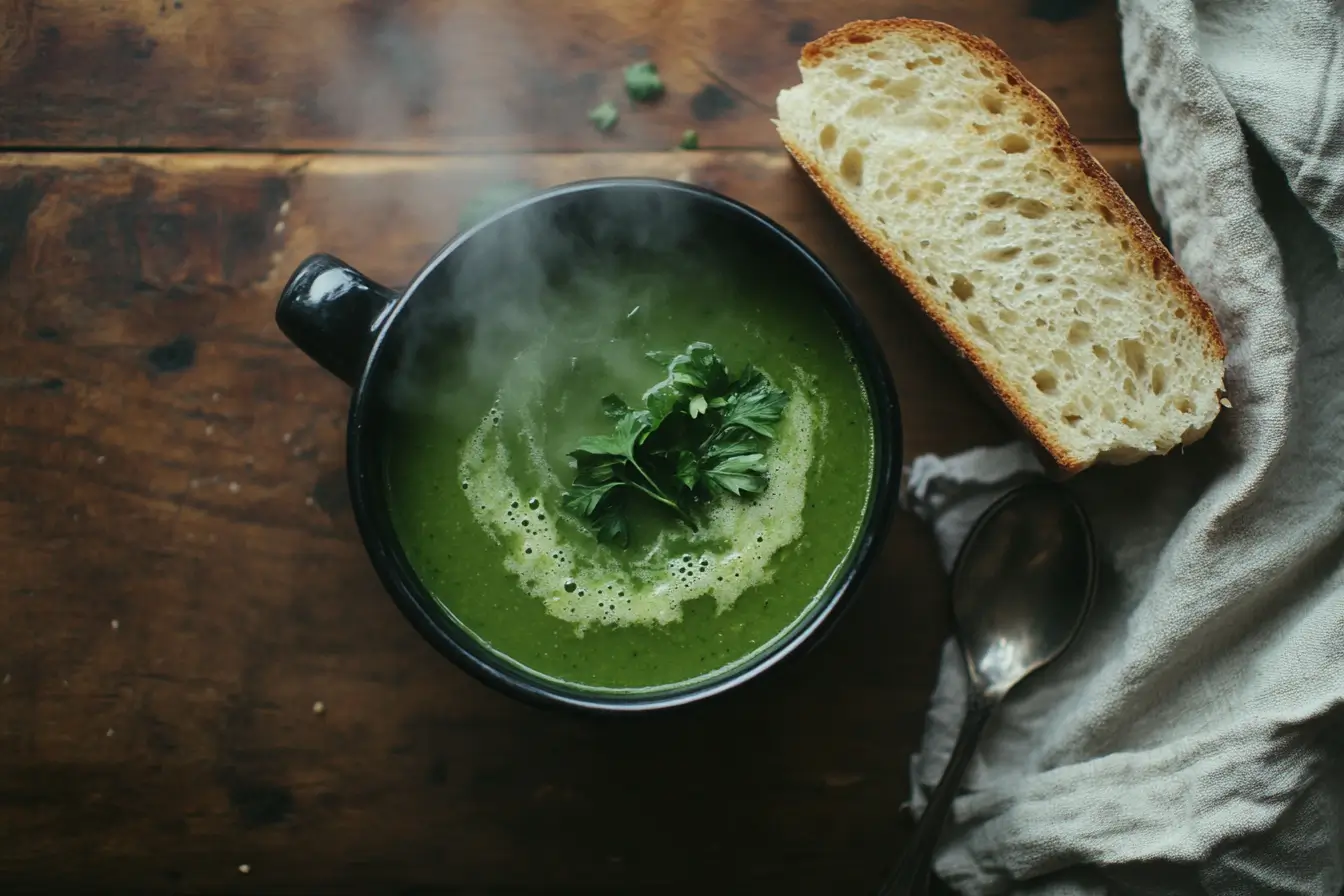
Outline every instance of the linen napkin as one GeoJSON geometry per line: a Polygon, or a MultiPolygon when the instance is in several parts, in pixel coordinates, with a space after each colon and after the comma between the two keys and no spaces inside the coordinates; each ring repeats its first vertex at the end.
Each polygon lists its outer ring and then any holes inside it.
{"type": "MultiPolygon", "coordinates": [[[[1207,438],[1185,452],[1127,467],[1086,471],[1070,483],[1092,516],[1105,569],[1094,611],[1069,653],[1009,696],[981,743],[934,865],[942,879],[964,893],[1339,893],[1344,878],[1344,316],[1344,6],[1324,0],[1120,0],[1127,89],[1138,114],[1151,192],[1172,236],[1174,254],[1215,311],[1229,348],[1226,380],[1231,401],[1207,438]]],[[[949,458],[919,458],[911,468],[907,504],[932,523],[949,564],[972,520],[1014,477],[1033,472],[1036,463],[1023,446],[1010,445],[949,458]]],[[[917,811],[944,767],[963,712],[966,684],[958,653],[947,645],[921,751],[911,762],[917,811]]]]}

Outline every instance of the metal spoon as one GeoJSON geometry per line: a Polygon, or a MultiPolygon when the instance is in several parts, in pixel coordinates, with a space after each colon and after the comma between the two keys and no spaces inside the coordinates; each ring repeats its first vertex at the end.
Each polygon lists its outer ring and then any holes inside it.
{"type": "Polygon", "coordinates": [[[955,629],[970,676],[970,697],[965,719],[947,767],[900,860],[879,891],[880,896],[928,893],[933,853],[953,801],[986,722],[1014,684],[1059,656],[1074,638],[1092,602],[1097,576],[1097,565],[1091,529],[1084,511],[1066,488],[1041,479],[1016,488],[997,500],[977,521],[963,545],[952,573],[952,605],[955,629]]]}

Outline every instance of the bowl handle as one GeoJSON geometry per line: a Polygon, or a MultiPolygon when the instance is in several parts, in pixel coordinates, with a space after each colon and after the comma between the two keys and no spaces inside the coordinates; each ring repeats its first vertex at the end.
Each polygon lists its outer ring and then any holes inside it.
{"type": "Polygon", "coordinates": [[[372,281],[339,259],[327,254],[315,254],[303,261],[293,273],[281,294],[276,311],[276,321],[284,335],[313,360],[351,386],[355,386],[363,369],[374,340],[399,294],[372,281]]]}

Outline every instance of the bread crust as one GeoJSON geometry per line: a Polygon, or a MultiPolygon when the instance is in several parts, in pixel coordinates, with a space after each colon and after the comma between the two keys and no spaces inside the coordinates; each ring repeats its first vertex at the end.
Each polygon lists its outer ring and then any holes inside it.
{"type": "MultiPolygon", "coordinates": [[[[1059,161],[1077,171],[1085,185],[1080,192],[1109,210],[1131,237],[1132,253],[1141,258],[1157,279],[1167,279],[1189,312],[1191,325],[1199,331],[1207,357],[1222,362],[1227,350],[1212,311],[1124,191],[1071,132],[1063,115],[1046,95],[1029,82],[995,43],[941,22],[906,18],[854,21],[805,45],[799,64],[804,68],[815,68],[853,46],[872,43],[897,32],[935,42],[953,42],[988,66],[1010,89],[1005,97],[1030,106],[1051,138],[1051,150],[1059,161]]],[[[782,134],[784,145],[850,227],[900,281],[959,353],[971,363],[1018,421],[1047,452],[1064,474],[1073,475],[1096,461],[1073,455],[1052,435],[1048,427],[1019,400],[1005,378],[958,331],[950,316],[878,233],[868,227],[822,171],[818,160],[782,134]]]]}

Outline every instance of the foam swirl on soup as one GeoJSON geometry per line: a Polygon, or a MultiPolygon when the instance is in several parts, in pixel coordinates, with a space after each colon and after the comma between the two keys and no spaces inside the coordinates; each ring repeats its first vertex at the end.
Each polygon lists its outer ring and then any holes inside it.
{"type": "Polygon", "coordinates": [[[751,499],[728,498],[714,502],[697,532],[677,524],[640,549],[621,550],[598,544],[578,523],[559,515],[557,496],[562,487],[542,448],[544,435],[525,406],[507,401],[508,385],[466,441],[457,469],[474,518],[505,550],[504,566],[551,615],[574,624],[580,632],[592,625],[663,625],[680,620],[682,603],[710,595],[723,613],[745,590],[772,580],[771,558],[802,537],[807,478],[814,461],[815,426],[827,417],[826,403],[796,367],[790,402],[779,427],[778,437],[766,453],[768,484],[763,493],[751,499]]]}

